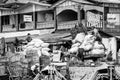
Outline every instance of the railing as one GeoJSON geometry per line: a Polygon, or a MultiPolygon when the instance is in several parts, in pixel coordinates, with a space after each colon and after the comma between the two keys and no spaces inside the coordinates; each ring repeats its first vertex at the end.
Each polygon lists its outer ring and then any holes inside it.
{"type": "Polygon", "coordinates": [[[38,22],[37,25],[37,29],[45,29],[50,28],[54,28],[54,22],[52,21],[48,22],[38,22]]]}
{"type": "Polygon", "coordinates": [[[23,23],[26,25],[22,25],[22,27],[20,24],[19,29],[20,30],[26,30],[33,29],[34,25],[31,21],[30,23],[23,23]]]}
{"type": "Polygon", "coordinates": [[[58,29],[69,29],[75,27],[75,25],[79,22],[76,20],[74,21],[61,22],[59,23],[58,21],[58,29]]]}
{"type": "Polygon", "coordinates": [[[9,31],[16,31],[16,27],[13,27],[13,25],[3,25],[2,28],[3,28],[2,30],[3,32],[6,31],[4,32],[9,31]]]}
{"type": "Polygon", "coordinates": [[[103,28],[103,21],[99,21],[101,22],[87,22],[87,27],[92,27],[93,26],[97,28],[103,28]]]}

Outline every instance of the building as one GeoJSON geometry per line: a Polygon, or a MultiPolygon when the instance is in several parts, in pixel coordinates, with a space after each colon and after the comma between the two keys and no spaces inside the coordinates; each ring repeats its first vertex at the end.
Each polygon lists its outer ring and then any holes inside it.
{"type": "Polygon", "coordinates": [[[93,26],[94,26],[106,32],[108,32],[112,34],[118,35],[118,34],[120,31],[119,25],[120,21],[120,14],[119,16],[120,11],[119,7],[120,3],[119,1],[117,2],[104,1],[90,0],[92,1],[84,0],[61,0],[54,4],[53,5],[45,3],[39,2],[39,0],[33,0],[35,1],[29,0],[28,0],[25,2],[24,2],[25,0],[23,0],[23,4],[21,0],[15,1],[17,0],[12,0],[14,1],[12,2],[6,2],[6,4],[1,8],[0,9],[0,31],[1,33],[6,32],[20,31],[35,30],[41,30],[48,29],[46,30],[53,29],[58,30],[69,29],[74,28],[76,24],[80,24],[81,23],[87,28],[93,26]],[[118,32],[117,33],[117,34],[114,33],[118,32]]]}
{"type": "MultiPolygon", "coordinates": [[[[52,5],[44,3],[39,3],[35,1],[30,1],[26,3],[14,3],[16,4],[11,3],[5,4],[4,7],[0,8],[0,29],[2,37],[4,36],[6,37],[5,33],[6,34],[12,34],[9,36],[8,37],[12,36],[15,37],[15,35],[19,33],[23,33],[25,37],[26,34],[27,36],[27,33],[32,32],[34,35],[36,30],[36,34],[43,33],[46,28],[54,29],[54,24],[53,15],[54,11],[48,8],[52,5]],[[13,8],[14,7],[11,7],[15,5],[19,5],[19,7],[13,8]],[[40,31],[37,30],[40,29],[44,29],[44,30],[40,31]],[[24,33],[25,31],[26,33],[25,35],[24,33]],[[39,27],[36,27],[37,26],[39,27]]],[[[18,36],[24,36],[21,34],[21,35],[18,36]]]]}
{"type": "Polygon", "coordinates": [[[98,4],[103,7],[104,7],[104,27],[105,25],[104,29],[105,31],[111,34],[117,36],[115,35],[119,36],[120,30],[120,0],[91,0],[96,4],[97,3],[98,4]]]}

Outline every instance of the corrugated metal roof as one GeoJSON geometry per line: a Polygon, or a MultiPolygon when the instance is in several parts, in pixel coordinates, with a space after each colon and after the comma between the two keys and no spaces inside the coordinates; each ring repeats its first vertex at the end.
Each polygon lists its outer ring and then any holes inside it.
{"type": "Polygon", "coordinates": [[[120,0],[90,0],[93,1],[103,3],[113,3],[120,4],[120,0]]]}
{"type": "Polygon", "coordinates": [[[17,2],[22,3],[28,3],[30,1],[28,0],[16,0],[18,1],[14,0],[8,0],[6,3],[6,4],[11,3],[17,2]]]}
{"type": "Polygon", "coordinates": [[[0,7],[0,10],[14,10],[10,8],[4,8],[0,7]]]}
{"type": "Polygon", "coordinates": [[[52,8],[57,6],[60,5],[60,4],[65,2],[66,1],[72,1],[77,3],[86,4],[94,4],[87,0],[61,0],[52,5],[52,8]]]}
{"type": "Polygon", "coordinates": [[[35,4],[43,6],[51,6],[51,4],[44,3],[32,1],[31,1],[28,3],[35,4]]]}
{"type": "MultiPolygon", "coordinates": [[[[28,6],[33,4],[41,6],[50,7],[52,5],[50,4],[43,3],[39,2],[35,2],[31,1],[29,2],[25,5],[15,10],[20,10],[27,7],[28,6]]],[[[49,8],[48,9],[49,11],[49,8]]]]}
{"type": "Polygon", "coordinates": [[[9,0],[5,3],[15,3],[13,2],[22,3],[27,3],[31,1],[39,2],[39,0],[9,0]]]}
{"type": "Polygon", "coordinates": [[[70,36],[72,35],[70,33],[67,32],[67,33],[65,32],[65,33],[51,33],[51,34],[49,33],[49,34],[43,34],[43,35],[40,35],[40,37],[39,38],[42,39],[43,41],[45,41],[45,42],[56,42],[62,39],[68,38],[67,40],[69,39],[70,40],[71,39],[70,36]],[[69,38],[68,37],[69,37],[69,38]]]}
{"type": "Polygon", "coordinates": [[[79,2],[77,3],[89,4],[94,4],[90,2],[91,1],[85,0],[70,0],[72,1],[79,2]]]}

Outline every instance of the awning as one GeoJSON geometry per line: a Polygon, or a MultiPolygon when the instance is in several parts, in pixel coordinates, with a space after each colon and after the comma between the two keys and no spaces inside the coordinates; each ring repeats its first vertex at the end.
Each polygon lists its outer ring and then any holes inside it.
{"type": "Polygon", "coordinates": [[[47,42],[51,43],[55,43],[65,41],[70,41],[72,38],[70,33],[52,33],[50,34],[46,34],[42,35],[41,34],[39,38],[44,41],[47,42]]]}

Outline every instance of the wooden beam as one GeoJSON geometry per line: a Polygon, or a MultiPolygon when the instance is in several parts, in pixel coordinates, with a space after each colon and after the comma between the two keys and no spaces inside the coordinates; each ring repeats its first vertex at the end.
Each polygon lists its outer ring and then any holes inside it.
{"type": "Polygon", "coordinates": [[[105,16],[106,14],[104,4],[103,7],[103,31],[105,31],[105,27],[106,25],[105,20],[105,16]]]}
{"type": "Polygon", "coordinates": [[[18,14],[16,14],[16,20],[15,18],[16,22],[15,25],[16,26],[16,30],[19,31],[19,27],[18,20],[18,14]]]}
{"type": "Polygon", "coordinates": [[[0,10],[0,34],[2,31],[2,10],[0,10]]]}
{"type": "Polygon", "coordinates": [[[2,31],[2,16],[0,16],[0,34],[2,31]]]}
{"type": "Polygon", "coordinates": [[[82,23],[81,20],[81,10],[80,12],[81,8],[81,6],[82,5],[78,4],[78,16],[77,14],[78,21],[78,25],[82,23]]]}
{"type": "Polygon", "coordinates": [[[35,9],[35,5],[33,5],[33,29],[36,29],[36,16],[35,9]]]}
{"type": "Polygon", "coordinates": [[[89,27],[87,25],[88,20],[87,22],[87,11],[85,11],[85,27],[89,27]]]}
{"type": "Polygon", "coordinates": [[[58,28],[58,26],[57,23],[58,25],[57,20],[56,8],[54,8],[54,27],[56,31],[58,28]]]}

